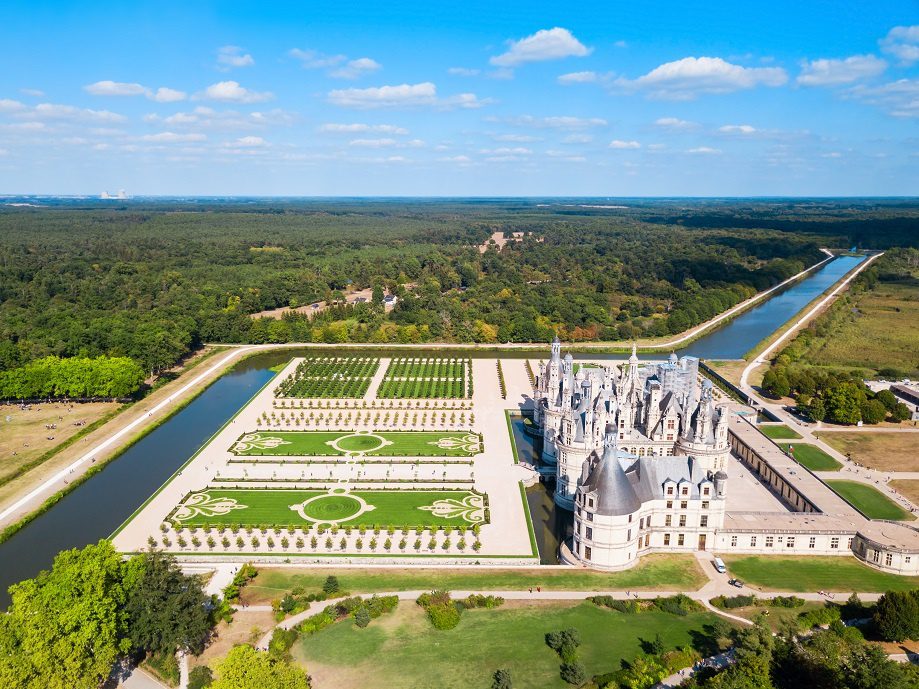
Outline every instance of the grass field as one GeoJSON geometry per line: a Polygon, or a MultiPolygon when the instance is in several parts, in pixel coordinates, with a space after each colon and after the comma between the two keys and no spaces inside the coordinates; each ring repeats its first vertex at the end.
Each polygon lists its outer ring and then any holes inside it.
{"type": "Polygon", "coordinates": [[[469,431],[443,432],[412,431],[380,432],[266,431],[243,434],[229,451],[237,455],[292,456],[339,456],[352,453],[374,456],[425,457],[468,457],[482,452],[482,436],[469,431]]]}
{"type": "Polygon", "coordinates": [[[919,329],[905,325],[919,323],[919,280],[915,279],[898,282],[879,282],[874,289],[858,294],[848,307],[834,310],[830,317],[830,327],[826,337],[814,337],[801,361],[811,365],[863,369],[873,373],[886,368],[894,369],[908,376],[919,374],[919,359],[916,354],[919,349],[919,329]]]}
{"type": "Polygon", "coordinates": [[[116,402],[106,403],[82,403],[78,404],[56,403],[35,404],[25,411],[17,405],[0,405],[0,484],[8,481],[41,460],[44,455],[79,432],[86,426],[109,414],[114,413],[121,405],[116,402]],[[54,430],[45,427],[51,424],[57,425],[54,430]],[[74,426],[76,422],[81,422],[81,426],[74,426]]]}
{"type": "Polygon", "coordinates": [[[416,567],[402,569],[260,568],[258,575],[243,591],[243,602],[249,605],[266,603],[299,586],[308,591],[320,591],[326,577],[335,574],[344,588],[353,593],[367,593],[441,588],[455,590],[519,590],[539,586],[546,590],[577,590],[597,592],[615,590],[696,590],[708,581],[692,555],[655,554],[646,556],[634,567],[626,571],[608,573],[578,569],[480,569],[476,568],[436,569],[416,567]]]}
{"type": "Polygon", "coordinates": [[[889,485],[902,495],[915,504],[919,504],[919,480],[893,480],[889,485]]]}
{"type": "Polygon", "coordinates": [[[338,488],[328,491],[234,489],[210,489],[205,492],[193,493],[179,505],[170,518],[188,526],[227,524],[283,526],[308,526],[314,524],[328,524],[407,527],[450,526],[465,527],[488,521],[483,496],[469,491],[434,491],[388,490],[340,492],[338,488]]]}
{"type": "MultiPolygon", "coordinates": [[[[843,465],[818,447],[813,445],[795,443],[790,445],[793,447],[793,457],[799,463],[812,471],[838,471],[843,465]]],[[[787,452],[790,444],[781,443],[781,447],[787,452]]]]}
{"type": "Polygon", "coordinates": [[[756,427],[765,435],[774,440],[781,440],[800,439],[802,436],[792,429],[787,426],[782,424],[774,425],[769,425],[761,424],[756,427]]]}
{"type": "Polygon", "coordinates": [[[826,483],[838,494],[868,517],[872,519],[884,519],[910,521],[914,519],[913,515],[900,507],[876,489],[869,485],[855,481],[841,480],[827,480],[826,483]]]}
{"type": "Polygon", "coordinates": [[[867,432],[825,432],[820,434],[822,440],[843,454],[851,454],[851,459],[859,464],[882,471],[919,471],[919,433],[905,432],[872,433],[867,432]]]}
{"type": "Polygon", "coordinates": [[[493,610],[466,610],[457,628],[447,631],[434,631],[422,610],[410,601],[402,601],[394,613],[382,617],[361,631],[349,619],[315,635],[303,637],[294,650],[294,658],[305,665],[317,685],[326,689],[344,689],[359,686],[365,689],[427,689],[433,686],[443,689],[489,689],[495,669],[510,669],[515,689],[542,689],[571,687],[559,678],[559,658],[545,643],[545,633],[574,626],[581,632],[582,643],[578,650],[589,676],[618,670],[622,660],[631,660],[641,652],[643,642],[652,641],[659,633],[667,650],[705,640],[707,628],[717,617],[709,613],[695,613],[681,617],[659,612],[626,615],[584,602],[577,604],[509,605],[493,610]]]}
{"type": "Polygon", "coordinates": [[[919,577],[907,577],[881,572],[862,564],[853,557],[810,556],[798,557],[776,556],[739,556],[735,557],[723,555],[730,574],[743,580],[750,585],[773,591],[814,592],[821,590],[837,592],[883,592],[889,590],[907,590],[919,587],[919,577]]]}
{"type": "Polygon", "coordinates": [[[788,624],[794,623],[802,612],[806,612],[823,607],[824,603],[807,601],[803,606],[796,608],[786,608],[775,606],[750,606],[730,609],[728,612],[733,615],[737,615],[750,620],[763,619],[766,626],[773,631],[778,632],[786,629],[788,624]],[[769,615],[762,616],[765,611],[769,615]]]}

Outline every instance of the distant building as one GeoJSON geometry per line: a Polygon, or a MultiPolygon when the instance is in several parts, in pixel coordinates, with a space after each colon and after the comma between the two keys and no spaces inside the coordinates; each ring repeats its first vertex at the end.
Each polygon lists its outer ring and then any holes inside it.
{"type": "Polygon", "coordinates": [[[109,194],[106,190],[101,193],[99,198],[105,200],[125,200],[129,198],[129,197],[124,189],[120,189],[115,195],[109,194]]]}

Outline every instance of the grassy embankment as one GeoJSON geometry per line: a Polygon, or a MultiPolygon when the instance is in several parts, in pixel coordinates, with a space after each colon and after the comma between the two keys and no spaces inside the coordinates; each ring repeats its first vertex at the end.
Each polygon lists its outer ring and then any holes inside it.
{"type": "Polygon", "coordinates": [[[919,587],[919,577],[909,577],[881,572],[859,562],[854,557],[840,556],[723,556],[730,574],[739,578],[749,585],[769,591],[814,592],[822,590],[834,592],[883,592],[889,590],[907,590],[919,587]]]}

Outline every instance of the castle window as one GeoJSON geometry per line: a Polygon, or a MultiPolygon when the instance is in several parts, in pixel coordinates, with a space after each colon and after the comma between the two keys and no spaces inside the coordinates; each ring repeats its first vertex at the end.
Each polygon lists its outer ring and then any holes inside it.
{"type": "Polygon", "coordinates": [[[687,518],[686,515],[680,515],[679,520],[679,526],[681,527],[685,527],[687,522],[687,518]]]}
{"type": "Polygon", "coordinates": [[[667,421],[667,429],[670,430],[674,430],[675,428],[675,420],[671,419],[667,421]]]}
{"type": "Polygon", "coordinates": [[[646,534],[644,540],[644,547],[649,547],[650,539],[650,535],[648,534],[646,534]]]}
{"type": "Polygon", "coordinates": [[[774,540],[772,536],[767,536],[765,540],[765,545],[768,549],[773,547],[774,540]]]}
{"type": "Polygon", "coordinates": [[[852,548],[853,538],[849,537],[847,543],[847,549],[851,549],[852,548]]]}
{"type": "Polygon", "coordinates": [[[631,535],[632,531],[630,528],[627,532],[627,541],[630,540],[631,540],[631,535]]]}
{"type": "Polygon", "coordinates": [[[732,536],[731,539],[731,547],[737,547],[738,541],[738,537],[736,536],[732,536]]]}
{"type": "Polygon", "coordinates": [[[587,521],[592,522],[593,520],[594,515],[592,512],[588,512],[586,513],[587,521]]]}
{"type": "Polygon", "coordinates": [[[751,536],[750,542],[750,546],[752,547],[756,547],[757,541],[757,537],[755,536],[751,536]]]}
{"type": "Polygon", "coordinates": [[[664,534],[664,546],[669,546],[670,544],[670,534],[668,533],[669,534],[664,534]]]}
{"type": "Polygon", "coordinates": [[[838,549],[839,547],[839,538],[837,537],[832,537],[830,543],[830,548],[833,549],[838,549]]]}
{"type": "Polygon", "coordinates": [[[681,491],[681,495],[686,496],[689,494],[689,489],[687,486],[683,486],[681,491]]]}
{"type": "Polygon", "coordinates": [[[684,534],[680,533],[682,534],[678,534],[678,540],[677,545],[679,546],[683,546],[684,544],[684,534]]]}
{"type": "Polygon", "coordinates": [[[670,515],[666,515],[665,518],[665,526],[669,528],[672,524],[672,516],[670,515]]]}
{"type": "Polygon", "coordinates": [[[673,434],[668,433],[666,437],[666,440],[671,441],[674,439],[673,436],[673,434]]]}
{"type": "Polygon", "coordinates": [[[709,509],[710,504],[709,501],[703,501],[701,506],[703,510],[704,509],[709,509]]]}
{"type": "Polygon", "coordinates": [[[633,519],[633,515],[631,514],[629,514],[628,518],[628,522],[631,523],[632,523],[633,519]]]}
{"type": "Polygon", "coordinates": [[[707,486],[703,488],[703,495],[705,496],[709,496],[710,494],[710,488],[711,487],[707,486]]]}
{"type": "Polygon", "coordinates": [[[667,489],[667,494],[668,496],[672,496],[674,493],[674,487],[672,486],[668,486],[667,489]]]}
{"type": "Polygon", "coordinates": [[[592,540],[592,528],[587,526],[585,536],[588,540],[592,540]]]}
{"type": "Polygon", "coordinates": [[[911,556],[905,556],[904,560],[905,562],[905,564],[909,564],[911,561],[911,556]]]}
{"type": "Polygon", "coordinates": [[[892,565],[892,554],[888,552],[885,556],[885,565],[889,567],[890,566],[892,565]]]}
{"type": "Polygon", "coordinates": [[[815,549],[816,539],[815,537],[810,537],[809,539],[809,543],[808,545],[809,549],[815,549]]]}
{"type": "Polygon", "coordinates": [[[668,500],[666,504],[667,509],[672,509],[673,507],[673,502],[672,500],[668,500]]]}
{"type": "Polygon", "coordinates": [[[687,509],[688,505],[688,502],[686,501],[681,501],[680,504],[680,509],[687,509]]]}
{"type": "Polygon", "coordinates": [[[593,498],[589,498],[588,501],[588,507],[593,508],[594,506],[594,502],[593,498]]]}
{"type": "Polygon", "coordinates": [[[872,558],[875,563],[879,563],[879,559],[880,551],[876,550],[872,550],[874,551],[870,551],[872,554],[872,558]]]}
{"type": "Polygon", "coordinates": [[[795,542],[795,538],[793,537],[788,537],[788,538],[786,542],[786,547],[789,548],[794,548],[795,542]]]}
{"type": "Polygon", "coordinates": [[[700,518],[700,527],[704,527],[703,528],[708,526],[708,516],[703,514],[700,518]]]}
{"type": "Polygon", "coordinates": [[[585,546],[584,549],[584,558],[588,560],[590,560],[591,559],[592,551],[590,546],[585,546]]]}
{"type": "Polygon", "coordinates": [[[639,526],[639,530],[644,529],[645,522],[644,518],[641,518],[640,521],[639,526]]]}

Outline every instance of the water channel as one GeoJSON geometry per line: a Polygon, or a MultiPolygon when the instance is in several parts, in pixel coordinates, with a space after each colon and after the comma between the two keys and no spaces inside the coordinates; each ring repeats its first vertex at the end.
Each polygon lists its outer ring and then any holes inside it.
{"type": "MultiPolygon", "coordinates": [[[[66,496],[0,546],[0,610],[8,604],[7,588],[11,584],[33,576],[50,565],[55,554],[64,549],[80,547],[108,536],[274,375],[272,367],[302,353],[296,348],[258,354],[238,364],[174,416],[132,446],[103,470],[66,496]]],[[[681,353],[712,359],[738,359],[856,266],[864,257],[846,257],[834,259],[804,279],[783,290],[714,331],[687,346],[681,353]]],[[[551,560],[567,525],[565,512],[558,510],[542,485],[529,489],[528,498],[543,561],[551,560]]],[[[440,354],[473,357],[494,357],[494,352],[471,352],[464,350],[443,350],[440,354]]],[[[518,446],[522,452],[535,452],[532,439],[516,427],[520,437],[518,446]]],[[[499,354],[504,358],[532,357],[533,353],[509,352],[499,354]]],[[[589,358],[622,359],[621,355],[590,353],[589,358]]]]}

